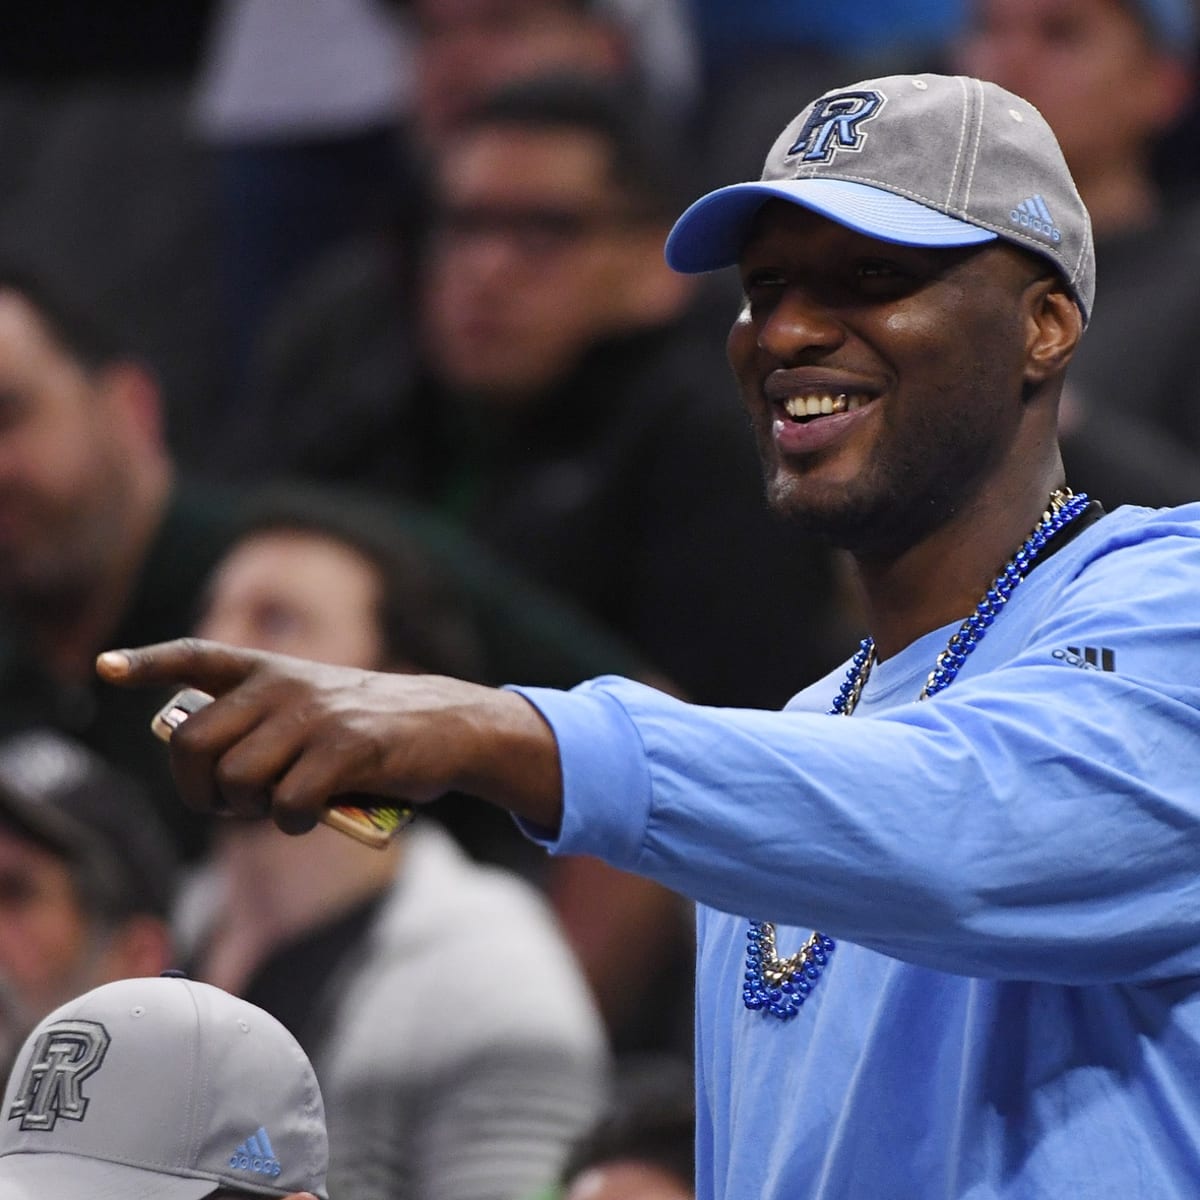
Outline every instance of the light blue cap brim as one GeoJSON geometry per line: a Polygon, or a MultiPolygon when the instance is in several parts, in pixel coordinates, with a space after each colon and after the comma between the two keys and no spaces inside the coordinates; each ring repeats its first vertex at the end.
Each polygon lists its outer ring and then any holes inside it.
{"type": "Polygon", "coordinates": [[[678,272],[691,274],[714,270],[736,264],[756,213],[767,200],[778,199],[797,204],[858,232],[880,240],[907,245],[935,247],[960,247],[993,241],[999,235],[883,189],[855,182],[826,177],[741,183],[720,188],[694,202],[675,223],[664,246],[667,264],[678,272]]]}

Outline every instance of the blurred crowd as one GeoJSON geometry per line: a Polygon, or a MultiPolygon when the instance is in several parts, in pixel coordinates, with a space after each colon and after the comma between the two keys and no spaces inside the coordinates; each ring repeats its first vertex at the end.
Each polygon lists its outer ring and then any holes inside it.
{"type": "Polygon", "coordinates": [[[326,1100],[333,1200],[690,1196],[691,921],[678,898],[588,859],[546,859],[507,822],[465,796],[446,796],[381,853],[325,828],[296,840],[263,825],[203,821],[181,809],[149,718],[165,698],[100,688],[91,671],[98,650],[190,634],[347,665],[566,687],[602,673],[630,675],[705,705],[776,707],[854,650],[861,620],[839,556],[775,523],[765,507],[753,444],[724,363],[724,335],[740,304],[736,278],[675,276],[661,257],[671,220],[702,191],[756,175],[776,130],[817,93],[865,77],[924,70],[982,75],[1028,98],[1052,124],[1095,222],[1099,279],[1096,312],[1073,369],[1061,429],[1069,483],[1105,504],[1171,505],[1200,496],[1200,218],[1197,14],[1190,0],[880,0],[840,6],[733,0],[183,0],[85,5],[47,0],[12,15],[0,49],[0,1027],[4,1072],[29,1029],[58,1004],[98,984],[176,966],[268,1010],[312,1058],[326,1100]]]}

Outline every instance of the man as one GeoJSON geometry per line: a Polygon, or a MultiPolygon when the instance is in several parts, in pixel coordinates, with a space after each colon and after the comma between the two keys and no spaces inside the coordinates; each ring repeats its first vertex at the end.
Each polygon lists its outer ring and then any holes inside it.
{"type": "MultiPolygon", "coordinates": [[[[610,1064],[602,1025],[582,972],[547,901],[511,874],[471,861],[432,820],[424,820],[380,851],[329,829],[291,840],[267,823],[221,822],[208,865],[196,873],[177,910],[191,973],[242,996],[276,1016],[295,1034],[314,1064],[325,1098],[332,1157],[330,1185],[338,1200],[521,1198],[556,1172],[572,1141],[594,1121],[606,1094],[610,1064]]],[[[225,642],[380,670],[471,674],[479,656],[462,600],[433,570],[418,545],[401,538],[379,509],[282,491],[254,509],[207,589],[199,630],[225,642]]],[[[509,835],[493,858],[513,855],[511,821],[489,836],[509,835]]]]}
{"type": "Polygon", "coordinates": [[[309,827],[328,796],[346,788],[421,800],[454,785],[511,809],[555,851],[593,853],[699,899],[697,1008],[698,1197],[1186,1196],[1200,1175],[1200,998],[1193,982],[1200,967],[1199,772],[1200,509],[1100,511],[1066,489],[1056,438],[1056,406],[1069,360],[1094,303],[1090,223],[1048,125],[1021,98],[975,79],[920,74],[866,81],[820,96],[780,135],[760,181],[717,191],[690,208],[667,241],[670,261],[688,271],[737,262],[747,299],[729,337],[730,361],[757,434],[772,505],[852,552],[872,635],[851,662],[774,713],[693,707],[622,680],[598,680],[567,694],[362,675],[205,644],[159,646],[102,658],[105,676],[131,685],[183,680],[222,694],[176,736],[175,776],[189,804],[273,813],[291,831],[309,827]]]}
{"type": "Polygon", "coordinates": [[[159,799],[181,847],[190,854],[200,846],[203,825],[178,813],[160,757],[145,748],[144,728],[157,698],[105,696],[95,688],[89,664],[97,649],[116,637],[175,636],[185,631],[195,593],[223,543],[230,512],[220,497],[177,486],[162,423],[162,400],[153,373],[116,332],[34,275],[3,269],[0,280],[0,732],[46,724],[80,740],[142,781],[159,799]]]}
{"type": "Polygon", "coordinates": [[[1169,504],[1200,498],[1200,360],[1190,318],[1200,300],[1200,206],[1187,189],[1164,187],[1161,150],[1195,95],[1197,16],[1193,0],[972,0],[966,6],[967,28],[950,56],[956,69],[994,82],[1030,100],[1053,128],[1093,222],[1099,275],[1104,282],[1104,301],[1074,363],[1060,416],[1067,473],[1109,503],[1169,504]]]}
{"type": "Polygon", "coordinates": [[[170,964],[172,955],[168,914],[174,891],[176,861],[167,831],[142,789],[80,745],[49,730],[35,730],[0,741],[0,1025],[0,1076],[6,1076],[21,1039],[46,1013],[87,988],[122,978],[158,973],[170,964]]]}
{"type": "Polygon", "coordinates": [[[267,1013],[216,988],[167,973],[165,977],[122,980],[89,991],[52,1012],[27,1038],[5,1092],[0,1130],[0,1194],[8,1200],[74,1200],[86,1196],[115,1196],[153,1200],[250,1200],[267,1195],[295,1200],[327,1200],[325,1181],[328,1153],[321,1093],[310,1063],[293,1037],[267,1013]]]}

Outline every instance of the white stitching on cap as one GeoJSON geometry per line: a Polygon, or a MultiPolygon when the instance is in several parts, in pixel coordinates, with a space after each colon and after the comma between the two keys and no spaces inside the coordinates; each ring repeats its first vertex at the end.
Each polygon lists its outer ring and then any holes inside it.
{"type": "Polygon", "coordinates": [[[1073,285],[1081,278],[1083,263],[1092,244],[1093,239],[1090,226],[1085,227],[1085,235],[1081,242],[1080,250],[1073,269],[1070,281],[1073,285]]]}
{"type": "MultiPolygon", "coordinates": [[[[962,207],[965,212],[970,206],[970,201],[973,184],[974,171],[978,162],[984,118],[984,107],[986,103],[986,97],[982,84],[972,80],[974,88],[978,89],[979,101],[978,128],[980,135],[976,137],[974,154],[967,174],[965,191],[963,197],[962,207]]],[[[966,107],[964,103],[964,121],[965,119],[966,107]]],[[[963,83],[964,90],[967,85],[963,83]]]]}
{"type": "MultiPolygon", "coordinates": [[[[964,96],[960,129],[960,136],[950,182],[950,190],[943,201],[944,207],[949,208],[951,197],[953,193],[954,183],[958,178],[959,168],[967,135],[966,123],[967,117],[967,107],[964,96]]],[[[964,91],[962,80],[957,80],[960,91],[964,91]]]]}

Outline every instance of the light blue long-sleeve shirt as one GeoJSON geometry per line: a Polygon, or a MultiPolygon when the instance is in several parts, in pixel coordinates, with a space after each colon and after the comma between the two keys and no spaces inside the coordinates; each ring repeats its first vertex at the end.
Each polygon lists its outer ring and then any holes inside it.
{"type": "Polygon", "coordinates": [[[781,713],[695,708],[625,680],[599,679],[567,693],[520,688],[552,724],[562,755],[566,801],[555,852],[587,853],[660,881],[699,901],[697,1004],[698,1194],[701,1200],[858,1200],[1200,1196],[1200,504],[1174,510],[1120,509],[1084,531],[1027,577],[949,689],[923,703],[915,700],[952,627],[932,632],[874,669],[853,719],[826,715],[844,671],[807,688],[781,713]],[[776,922],[781,956],[796,950],[814,927],[838,940],[828,968],[795,1019],[784,1023],[741,1002],[748,916],[776,922]]]}

